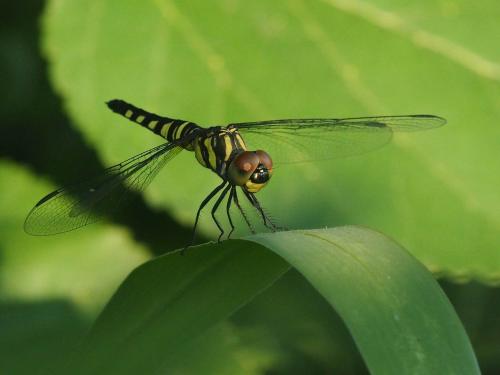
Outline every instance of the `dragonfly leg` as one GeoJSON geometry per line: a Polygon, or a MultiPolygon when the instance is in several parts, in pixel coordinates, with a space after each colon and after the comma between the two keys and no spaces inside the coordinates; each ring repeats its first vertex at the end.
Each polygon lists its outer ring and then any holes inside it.
{"type": "Polygon", "coordinates": [[[230,189],[228,200],[227,199],[226,211],[228,219],[231,229],[227,237],[227,239],[229,239],[235,228],[230,214],[230,209],[233,198],[233,195],[235,191],[235,186],[231,186],[231,191],[230,189]]]}
{"type": "Polygon", "coordinates": [[[190,243],[181,251],[183,255],[186,250],[186,249],[194,244],[197,225],[198,223],[200,214],[202,210],[211,199],[228,183],[225,180],[213,190],[210,192],[208,196],[204,199],[199,207],[197,212],[195,221],[192,232],[192,238],[190,243]]]}
{"type": "Polygon", "coordinates": [[[222,235],[223,237],[224,231],[222,227],[218,221],[215,215],[217,210],[218,209],[220,204],[223,200],[226,195],[231,188],[231,187],[230,183],[222,192],[219,197],[216,201],[212,209],[211,214],[212,217],[220,232],[219,236],[217,241],[220,242],[222,235]]]}
{"type": "Polygon", "coordinates": [[[256,232],[252,225],[243,209],[239,203],[239,198],[238,200],[237,191],[235,187],[234,192],[234,201],[241,214],[250,230],[252,234],[255,234],[256,232]]]}
{"type": "Polygon", "coordinates": [[[262,218],[264,226],[274,232],[278,230],[278,228],[272,221],[265,212],[260,204],[254,194],[249,192],[244,189],[243,188],[244,193],[250,202],[256,209],[260,214],[262,218]]]}

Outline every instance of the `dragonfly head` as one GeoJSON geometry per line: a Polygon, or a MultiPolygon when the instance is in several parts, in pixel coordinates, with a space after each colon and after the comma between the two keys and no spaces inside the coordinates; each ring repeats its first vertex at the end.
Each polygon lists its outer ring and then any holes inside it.
{"type": "Polygon", "coordinates": [[[229,165],[228,170],[228,178],[230,182],[236,185],[245,187],[249,192],[254,193],[262,189],[268,182],[272,175],[272,158],[264,151],[259,150],[255,151],[244,151],[238,154],[229,165]]]}

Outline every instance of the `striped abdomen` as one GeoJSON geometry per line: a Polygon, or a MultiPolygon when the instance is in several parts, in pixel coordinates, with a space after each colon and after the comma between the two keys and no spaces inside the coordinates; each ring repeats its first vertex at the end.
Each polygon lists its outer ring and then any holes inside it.
{"type": "Polygon", "coordinates": [[[242,138],[236,128],[228,127],[209,127],[206,132],[200,132],[193,142],[193,146],[196,158],[201,165],[212,170],[220,176],[225,179],[228,165],[236,154],[246,150],[246,146],[242,138]]]}
{"type": "MultiPolygon", "coordinates": [[[[194,123],[187,121],[168,118],[157,115],[136,107],[122,100],[115,100],[117,99],[107,102],[108,107],[113,111],[146,128],[161,136],[170,142],[175,142],[187,136],[197,129],[202,129],[194,123]]],[[[183,147],[189,150],[192,150],[192,143],[182,144],[183,147]]]]}

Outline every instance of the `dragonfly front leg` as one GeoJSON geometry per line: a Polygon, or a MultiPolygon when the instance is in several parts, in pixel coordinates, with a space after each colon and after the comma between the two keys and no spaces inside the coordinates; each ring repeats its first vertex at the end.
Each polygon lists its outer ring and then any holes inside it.
{"type": "Polygon", "coordinates": [[[252,205],[260,214],[262,218],[264,226],[274,232],[278,230],[279,229],[272,221],[265,212],[260,204],[254,194],[247,191],[247,190],[243,189],[244,193],[252,205]]]}
{"type": "Polygon", "coordinates": [[[235,187],[234,189],[234,201],[241,214],[250,230],[252,234],[255,234],[256,232],[248,218],[245,213],[239,202],[238,196],[237,195],[237,191],[235,187]]]}

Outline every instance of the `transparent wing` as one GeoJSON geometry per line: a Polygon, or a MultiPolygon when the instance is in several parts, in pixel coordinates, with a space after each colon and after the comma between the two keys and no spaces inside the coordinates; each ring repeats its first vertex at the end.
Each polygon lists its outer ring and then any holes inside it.
{"type": "Polygon", "coordinates": [[[33,235],[50,235],[70,231],[94,222],[113,211],[128,200],[131,191],[141,191],[148,185],[162,167],[183,149],[174,143],[165,143],[135,156],[105,170],[103,174],[84,182],[68,187],[59,189],[47,195],[39,201],[27,216],[24,226],[26,232],[33,235]]]}
{"type": "Polygon", "coordinates": [[[257,122],[237,123],[229,125],[238,128],[249,149],[262,149],[269,152],[275,165],[335,158],[361,154],[382,147],[390,140],[394,131],[410,132],[435,128],[443,125],[447,122],[441,117],[429,115],[409,115],[407,116],[392,116],[370,117],[339,119],[298,119],[276,120],[257,122]]]}

